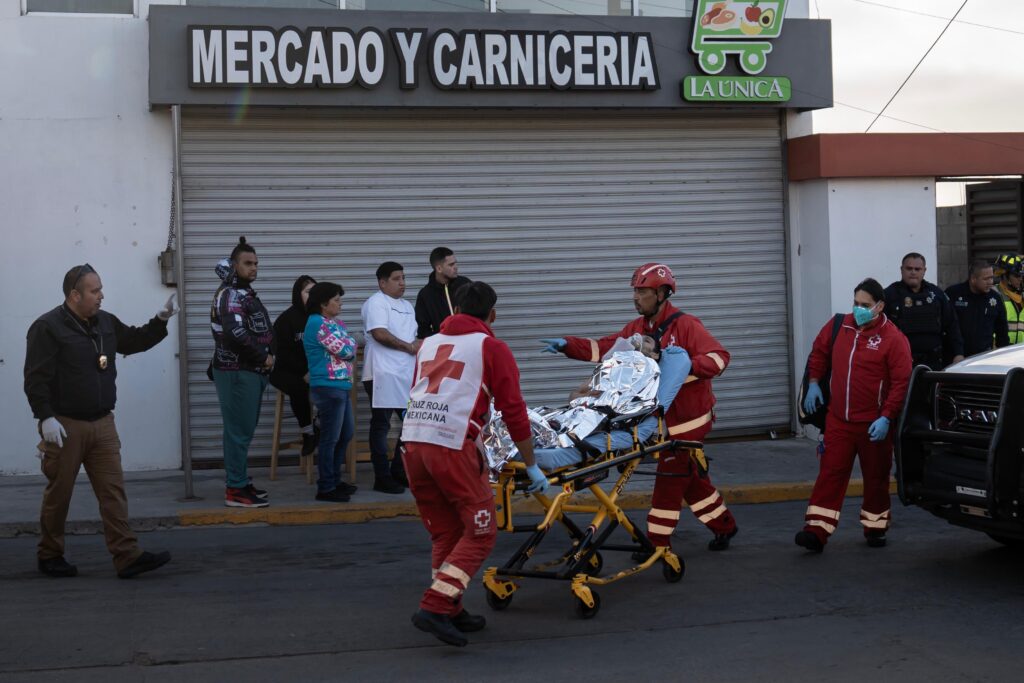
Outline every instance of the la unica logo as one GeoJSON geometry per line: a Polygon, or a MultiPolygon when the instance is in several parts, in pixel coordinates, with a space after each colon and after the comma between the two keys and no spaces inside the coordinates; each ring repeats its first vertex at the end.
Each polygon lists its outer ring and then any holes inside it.
{"type": "Polygon", "coordinates": [[[698,67],[706,75],[686,76],[681,83],[681,94],[684,100],[699,102],[785,102],[791,98],[791,84],[789,79],[781,76],[762,76],[773,46],[771,41],[781,36],[787,0],[696,0],[693,15],[693,29],[690,48],[696,57],[698,67]],[[746,76],[718,76],[726,68],[730,56],[734,57],[738,67],[746,76]]]}

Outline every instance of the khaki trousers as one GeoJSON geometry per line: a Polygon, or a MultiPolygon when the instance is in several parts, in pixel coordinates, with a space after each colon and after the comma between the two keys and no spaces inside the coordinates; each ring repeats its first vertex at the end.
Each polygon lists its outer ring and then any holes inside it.
{"type": "Polygon", "coordinates": [[[61,557],[64,553],[65,524],[77,475],[83,464],[98,502],[107,547],[112,556],[115,568],[119,571],[134,562],[141,554],[136,537],[129,528],[127,504],[120,453],[120,441],[112,414],[95,421],[83,421],[57,416],[67,433],[61,448],[52,443],[41,442],[39,448],[43,453],[41,468],[48,481],[43,497],[40,520],[41,532],[37,555],[40,560],[61,557]]]}

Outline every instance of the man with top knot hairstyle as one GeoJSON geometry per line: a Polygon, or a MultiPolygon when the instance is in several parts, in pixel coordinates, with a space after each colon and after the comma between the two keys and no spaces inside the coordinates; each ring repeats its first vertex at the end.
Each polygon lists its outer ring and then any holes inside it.
{"type": "MultiPolygon", "coordinates": [[[[633,302],[640,317],[629,323],[619,332],[597,339],[575,337],[544,339],[545,352],[562,353],[571,358],[597,363],[619,338],[639,333],[654,338],[658,350],[670,346],[680,346],[690,361],[683,365],[684,383],[664,415],[669,436],[674,439],[701,442],[710,430],[713,424],[715,399],[710,381],[721,374],[729,363],[730,355],[696,317],[682,312],[669,302],[669,297],[676,292],[676,281],[669,266],[658,263],[648,263],[639,267],[632,276],[633,302]]],[[[648,522],[647,534],[654,546],[669,546],[671,536],[678,522],[683,500],[702,523],[715,534],[708,547],[716,551],[727,549],[738,528],[720,493],[713,486],[708,475],[694,460],[688,450],[663,451],[658,463],[656,480],[648,522]]]]}

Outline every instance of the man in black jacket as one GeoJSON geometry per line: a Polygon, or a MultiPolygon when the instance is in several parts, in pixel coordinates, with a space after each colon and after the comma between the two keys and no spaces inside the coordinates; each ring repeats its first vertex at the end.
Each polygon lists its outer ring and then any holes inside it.
{"type": "Polygon", "coordinates": [[[954,363],[963,359],[963,343],[956,315],[946,294],[937,286],[925,280],[926,262],[922,254],[912,252],[904,256],[901,265],[901,280],[890,284],[885,290],[885,314],[909,339],[914,365],[924,364],[935,370],[942,370],[950,360],[954,363]]]}
{"type": "Polygon", "coordinates": [[[64,559],[64,528],[76,477],[83,464],[98,501],[107,544],[119,577],[129,578],[160,567],[171,559],[168,552],[152,553],[139,550],[136,536],[130,531],[120,455],[120,442],[112,413],[116,400],[116,353],[127,355],[148,350],[167,336],[167,322],[176,312],[173,294],[162,309],[143,327],[126,326],[115,316],[100,309],[103,296],[100,277],[88,264],[70,269],[63,280],[64,303],[39,317],[28,330],[24,380],[24,389],[43,438],[38,447],[41,452],[43,472],[48,481],[43,498],[40,522],[41,532],[37,554],[39,571],[53,577],[72,577],[78,570],[64,559]]]}
{"type": "Polygon", "coordinates": [[[415,305],[415,311],[417,326],[417,338],[423,339],[439,332],[441,322],[453,313],[452,301],[458,288],[471,281],[458,275],[458,263],[453,251],[446,247],[437,247],[430,253],[430,263],[432,270],[427,283],[418,293],[415,305]]]}
{"type": "Polygon", "coordinates": [[[970,267],[968,281],[948,287],[946,292],[956,312],[964,344],[964,355],[968,356],[1009,345],[1008,326],[1004,301],[998,291],[992,289],[994,276],[991,264],[983,260],[975,260],[970,267]]]}

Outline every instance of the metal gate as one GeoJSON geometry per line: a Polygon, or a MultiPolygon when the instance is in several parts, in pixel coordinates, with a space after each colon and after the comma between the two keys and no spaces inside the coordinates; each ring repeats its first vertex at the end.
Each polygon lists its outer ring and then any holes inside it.
{"type": "MultiPolygon", "coordinates": [[[[716,434],[762,432],[790,425],[790,382],[781,140],[777,113],[676,113],[453,111],[431,112],[270,109],[242,111],[185,109],[182,127],[182,172],[185,290],[187,304],[188,388],[192,457],[199,461],[221,458],[221,422],[214,388],[204,375],[213,350],[207,311],[218,282],[212,268],[244,234],[260,255],[260,276],[254,286],[274,318],[288,306],[292,281],[303,273],[342,284],[346,291],[342,316],[350,330],[361,332],[360,305],[376,288],[374,272],[380,262],[394,259],[405,266],[410,301],[427,279],[429,250],[443,244],[457,252],[462,275],[489,282],[499,293],[495,333],[510,344],[520,366],[525,397],[530,405],[562,405],[570,389],[590,374],[590,365],[540,354],[539,336],[607,335],[635,317],[628,280],[635,266],[654,259],[671,265],[680,283],[674,304],[699,317],[732,354],[732,363],[714,387],[719,400],[716,434]]],[[[269,452],[273,392],[269,390],[252,453],[269,452]]],[[[360,410],[357,439],[366,439],[366,410],[360,410]]]]}

